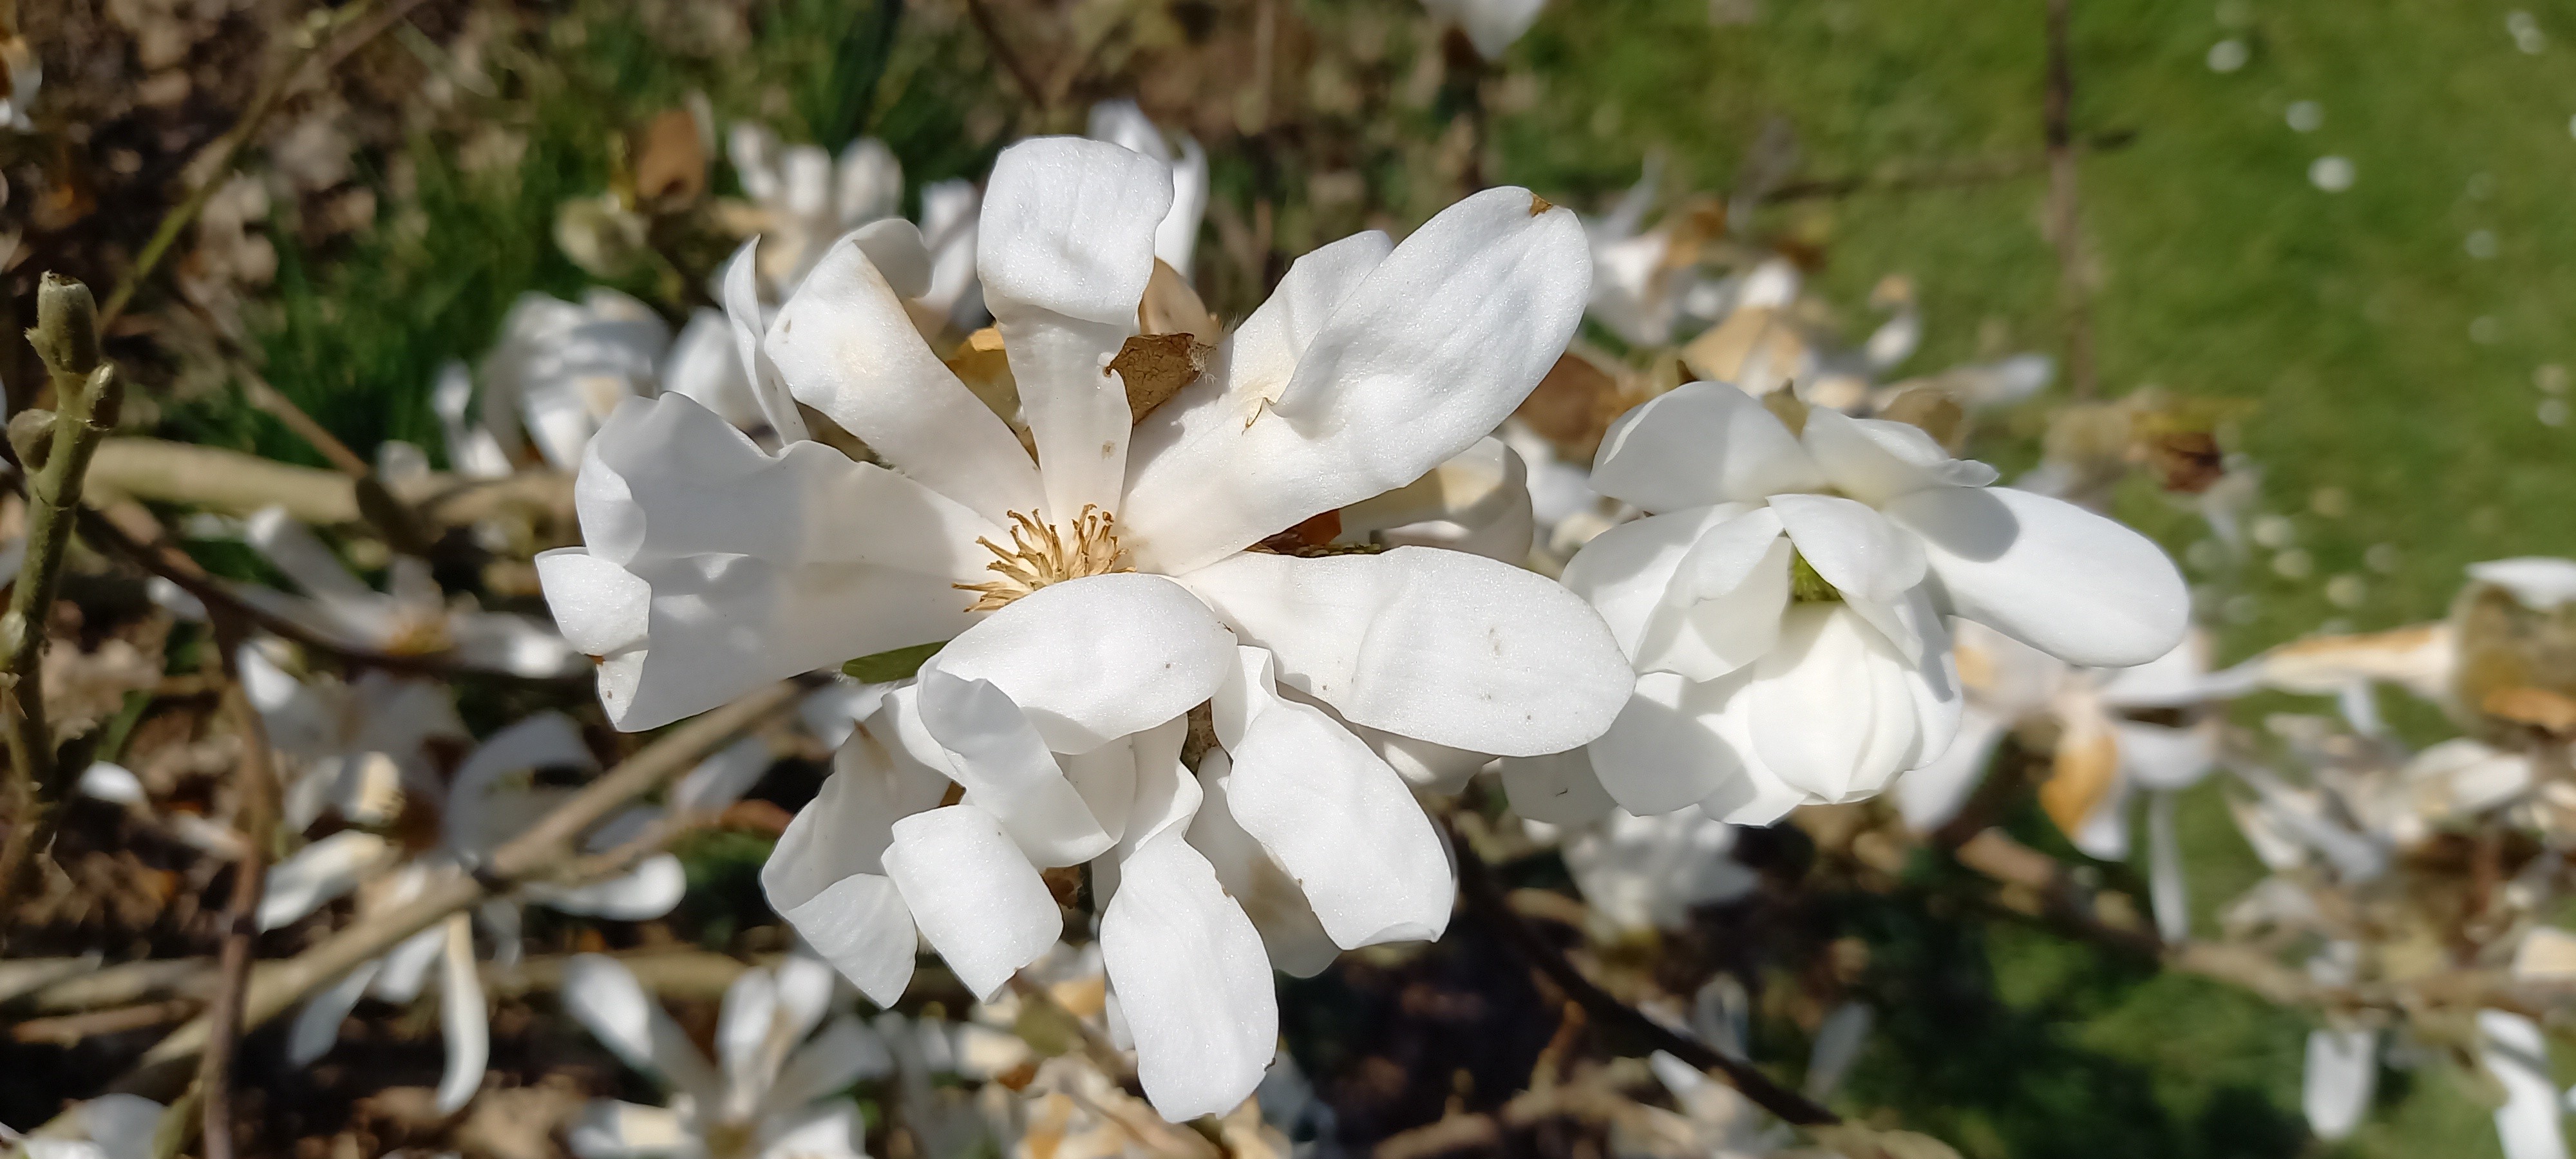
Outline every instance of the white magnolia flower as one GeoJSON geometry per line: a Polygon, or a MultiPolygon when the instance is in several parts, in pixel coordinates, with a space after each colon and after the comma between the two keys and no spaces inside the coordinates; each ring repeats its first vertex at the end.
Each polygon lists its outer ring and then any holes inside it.
{"type": "Polygon", "coordinates": [[[898,215],[904,186],[902,166],[889,147],[872,137],[852,141],[836,159],[822,147],[809,144],[786,145],[766,125],[740,120],[727,128],[727,154],[745,193],[761,214],[757,230],[771,242],[758,270],[766,284],[781,295],[791,290],[837,237],[860,225],[898,215]]]}
{"type": "Polygon", "coordinates": [[[1537,576],[1463,552],[1414,547],[1309,558],[1248,550],[1314,517],[1406,485],[1479,442],[1540,378],[1579,318],[1584,255],[1573,217],[1508,188],[1469,197],[1396,246],[1370,232],[1311,253],[1216,353],[1216,367],[1136,422],[1118,362],[1134,331],[1172,181],[1152,159],[1096,141],[1045,139],[1016,144],[998,160],[982,219],[980,266],[1034,438],[1036,457],[927,350],[863,232],[820,262],[756,348],[762,374],[864,440],[892,470],[799,442],[773,456],[684,399],[627,404],[595,441],[578,490],[588,546],[539,557],[550,601],[573,641],[602,659],[601,697],[620,728],[647,728],[711,707],[770,680],[874,653],[947,641],[914,692],[894,696],[893,730],[922,727],[905,751],[853,755],[772,859],[771,899],[867,993],[890,1002],[910,970],[915,924],[980,995],[1053,944],[1061,921],[1037,871],[1103,858],[1122,883],[1102,918],[1112,980],[1158,999],[1128,1008],[1148,1086],[1165,1112],[1222,1110],[1247,1092],[1271,1053],[1267,967],[1218,875],[1288,865],[1307,888],[1254,902],[1322,921],[1293,959],[1317,969],[1332,947],[1437,934],[1449,907],[1448,865],[1394,763],[1431,778],[1499,754],[1557,752],[1606,728],[1633,681],[1607,632],[1579,600],[1537,576]],[[1222,757],[1187,778],[1178,765],[1184,714],[1215,697],[1222,757]],[[966,786],[968,801],[938,809],[945,778],[966,786]]]}
{"type": "Polygon", "coordinates": [[[2189,932],[2188,894],[2174,818],[2175,794],[2201,781],[2218,763],[2218,721],[2200,716],[2174,723],[2136,719],[2128,714],[2191,709],[2247,690],[2242,682],[2211,677],[2207,664],[2208,639],[2194,631],[2158,660],[2130,668],[2079,669],[1975,621],[1960,621],[1954,643],[1955,667],[1966,695],[1956,736],[1943,755],[1897,780],[1893,793],[1907,824],[1922,833],[1948,823],[1982,779],[1997,745],[2013,729],[2035,724],[2056,738],[2052,776],[2041,786],[2041,801],[2077,848],[2098,859],[2128,858],[2132,800],[2147,795],[2151,900],[2160,933],[2180,942],[2189,932]]]}
{"type": "Polygon", "coordinates": [[[1610,732],[1581,751],[1538,762],[1505,762],[1506,781],[1525,815],[1548,817],[1538,798],[1567,795],[1581,778],[1595,775],[1612,800],[1641,815],[1699,805],[1722,820],[1766,825],[1800,803],[1856,800],[1876,793],[1896,774],[1939,758],[1956,730],[1961,710],[1944,614],[1976,621],[2070,663],[2113,668],[2156,659],[2182,638],[2189,599],[2174,565],[2142,535],[2068,503],[1989,484],[1992,468],[1951,458],[1917,427],[1805,408],[1799,432],[1735,387],[1705,382],[1687,384],[1629,412],[1610,431],[1591,477],[1594,487],[1654,514],[1595,537],[1567,567],[1564,582],[1599,608],[1640,672],[1636,695],[1610,732]]]}
{"type": "MultiPolygon", "coordinates": [[[[1610,805],[1606,816],[1568,828],[1559,835],[1561,854],[1581,894],[1597,914],[1621,930],[1684,930],[1692,907],[1722,903],[1744,897],[1760,884],[1757,873],[1731,858],[1739,828],[1691,810],[1643,818],[1610,805]]],[[[1534,832],[1543,833],[1555,827],[1532,822],[1534,832]]]]}
{"type": "Polygon", "coordinates": [[[532,453],[560,472],[575,469],[588,439],[623,399],[657,394],[657,366],[672,342],[668,327],[651,306],[620,292],[594,286],[578,304],[532,292],[521,295],[504,319],[500,339],[481,366],[482,396],[473,400],[473,383],[459,362],[444,367],[432,401],[443,421],[449,458],[458,472],[474,477],[505,477],[532,453]]]}
{"type": "Polygon", "coordinates": [[[2561,1124],[2565,1108],[2554,1080],[2546,1036],[2538,1024],[2524,1015],[2490,1008],[2476,1013],[2480,1039],[2479,1062],[2503,1087],[2507,1101],[2492,1113],[2506,1159],[2567,1159],[2569,1152],[2561,1124]]]}
{"type": "Polygon", "coordinates": [[[1497,58],[1525,33],[1543,6],[1545,0],[1424,0],[1424,6],[1435,18],[1456,23],[1480,55],[1489,60],[1497,58]]]}
{"type": "Polygon", "coordinates": [[[747,970],[726,990],[715,1031],[716,1059],[711,1062],[648,993],[632,972],[614,958],[584,953],[566,963],[561,996],[566,1010],[624,1063],[662,1082],[672,1093],[669,1105],[659,1107],[599,1098],[588,1103],[565,1135],[570,1151],[581,1159],[670,1156],[692,1159],[865,1159],[860,1108],[839,1093],[859,1080],[886,1075],[895,1067],[887,1045],[851,1011],[834,1012],[836,981],[828,965],[794,954],[773,967],[747,970]]]}
{"type": "MultiPolygon", "coordinates": [[[[1634,1115],[1613,1120],[1611,1151],[1618,1159],[1752,1159],[1801,1153],[1796,1129],[1775,1119],[1728,1084],[1668,1053],[1656,1050],[1648,1059],[1651,1072],[1673,1098],[1677,1111],[1639,1105],[1634,1115]]],[[[1870,1007],[1848,1001],[1834,1008],[1822,1021],[1813,1040],[1802,1093],[1820,1102],[1838,1089],[1867,1042],[1875,1017],[1870,1007]]],[[[1745,1057],[1748,1004],[1743,989],[1723,975],[1697,994],[1686,1029],[1728,1055],[1745,1057]]]]}
{"type": "MultiPolygon", "coordinates": [[[[263,930],[290,924],[354,890],[362,912],[393,908],[413,899],[441,875],[469,868],[544,816],[573,788],[548,781],[597,773],[599,767],[571,717],[544,712],[499,731],[463,760],[438,812],[440,844],[409,855],[394,839],[362,829],[345,829],[313,842],[272,867],[257,919],[263,930]]],[[[452,1111],[472,1097],[482,1078],[489,1033],[471,920],[459,913],[360,966],[310,999],[290,1029],[288,1054],[297,1066],[319,1059],[337,1041],[344,1020],[363,996],[405,1005],[418,997],[432,965],[440,970],[447,1067],[437,1094],[442,1111],[452,1111]]],[[[668,914],[685,892],[685,873],[676,856],[658,852],[617,876],[580,886],[530,885],[518,898],[489,902],[476,911],[506,964],[519,957],[520,900],[566,913],[618,920],[644,920],[668,914]]],[[[719,809],[740,795],[770,763],[764,741],[749,737],[709,758],[673,787],[669,808],[684,813],[719,809]]],[[[605,822],[584,839],[587,852],[611,850],[663,819],[664,809],[636,805],[605,822]]]]}
{"type": "Polygon", "coordinates": [[[260,645],[247,644],[236,653],[245,695],[259,714],[274,754],[284,793],[281,814],[287,830],[302,832],[329,810],[360,826],[386,825],[412,795],[434,799],[441,790],[429,746],[438,741],[464,741],[468,735],[445,690],[433,682],[394,676],[372,668],[349,682],[324,674],[302,681],[277,665],[260,645]]]}
{"type": "Polygon", "coordinates": [[[153,1140],[166,1107],[152,1100],[129,1094],[106,1094],[69,1107],[51,1128],[63,1134],[20,1135],[0,1125],[0,1146],[15,1145],[14,1153],[28,1159],[152,1159],[158,1153],[153,1140]]]}
{"type": "Polygon", "coordinates": [[[281,507],[272,506],[255,513],[245,524],[245,541],[302,590],[296,595],[256,585],[235,584],[232,590],[246,602],[305,626],[327,638],[368,650],[398,654],[449,651],[462,666],[528,677],[570,676],[579,672],[587,663],[546,621],[531,616],[482,610],[468,594],[450,599],[433,578],[426,560],[397,554],[389,565],[387,590],[379,593],[351,572],[333,551],[281,507]]]}
{"type": "Polygon", "coordinates": [[[1088,137],[1122,146],[1169,166],[1172,180],[1171,204],[1154,232],[1154,256],[1185,278],[1191,277],[1193,252],[1210,193],[1207,155],[1194,137],[1181,134],[1177,156],[1165,134],[1131,99],[1099,102],[1089,111],[1088,137]]]}

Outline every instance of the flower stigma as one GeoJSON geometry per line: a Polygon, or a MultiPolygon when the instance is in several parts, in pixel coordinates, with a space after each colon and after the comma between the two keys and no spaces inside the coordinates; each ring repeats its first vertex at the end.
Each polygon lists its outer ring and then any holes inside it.
{"type": "Polygon", "coordinates": [[[1791,562],[1791,598],[1794,603],[1840,602],[1843,598],[1838,589],[1818,573],[1802,554],[1793,552],[1791,562]]]}
{"type": "Polygon", "coordinates": [[[977,584],[953,584],[955,588],[980,594],[968,611],[989,611],[999,609],[1039,588],[1071,579],[1133,571],[1118,540],[1113,515],[1087,503],[1068,532],[1029,513],[1010,511],[1012,543],[1007,548],[981,536],[977,542],[998,557],[985,567],[1002,578],[977,584]]]}

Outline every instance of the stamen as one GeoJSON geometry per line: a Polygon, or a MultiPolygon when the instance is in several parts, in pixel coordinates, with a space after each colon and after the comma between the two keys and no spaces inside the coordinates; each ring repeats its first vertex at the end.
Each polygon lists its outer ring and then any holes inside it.
{"type": "Polygon", "coordinates": [[[1012,543],[1008,548],[982,537],[977,542],[998,557],[985,568],[1003,578],[976,584],[952,584],[955,588],[980,595],[968,611],[994,611],[1044,586],[1068,580],[1135,570],[1124,561],[1111,514],[1087,503],[1067,533],[1029,513],[1010,512],[1012,543]]]}

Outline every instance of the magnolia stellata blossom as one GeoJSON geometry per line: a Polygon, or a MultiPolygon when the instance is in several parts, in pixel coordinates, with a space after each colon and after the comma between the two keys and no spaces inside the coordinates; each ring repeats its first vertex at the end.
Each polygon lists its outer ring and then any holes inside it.
{"type": "Polygon", "coordinates": [[[431,399],[442,420],[449,459],[458,472],[475,477],[504,477],[532,453],[554,470],[574,470],[588,439],[622,399],[657,393],[657,367],[672,339],[661,317],[643,302],[616,291],[594,286],[577,304],[534,292],[521,295],[504,318],[500,339],[481,365],[482,395],[474,399],[474,383],[460,362],[445,366],[431,399]]]}
{"type": "MultiPolygon", "coordinates": [[[[570,676],[584,666],[584,660],[546,620],[514,613],[485,611],[468,596],[449,597],[436,583],[425,560],[399,554],[389,562],[387,591],[377,592],[350,571],[326,545],[279,506],[257,511],[245,524],[244,541],[292,580],[302,593],[292,594],[257,585],[237,584],[231,590],[244,601],[305,626],[325,638],[365,649],[401,654],[447,651],[466,667],[529,677],[570,676]]],[[[203,615],[190,599],[180,609],[193,619],[203,615]]]]}
{"type": "MultiPolygon", "coordinates": [[[[826,151],[814,145],[783,145],[767,127],[741,121],[728,129],[728,155],[757,211],[755,222],[762,244],[754,260],[760,298],[773,303],[790,295],[836,239],[861,226],[897,218],[905,185],[900,161],[885,144],[870,137],[850,143],[835,162],[826,151]]],[[[917,228],[927,259],[923,291],[907,303],[925,334],[962,333],[981,325],[985,317],[975,274],[975,236],[980,199],[972,181],[953,179],[928,184],[920,190],[921,213],[917,228]]],[[[749,401],[737,361],[727,386],[743,401],[749,401]]],[[[721,321],[713,312],[701,312],[692,323],[721,321]]]]}
{"type": "MultiPolygon", "coordinates": [[[[440,837],[435,847],[408,851],[393,838],[364,829],[344,829],[305,846],[273,867],[257,917],[262,930],[289,924],[338,897],[357,891],[361,910],[387,909],[412,900],[441,875],[467,869],[546,814],[571,788],[542,783],[541,778],[597,772],[598,765],[570,717],[544,712],[499,731],[463,759],[435,817],[440,837]]],[[[298,1066],[322,1057],[337,1040],[344,1019],[363,996],[404,1004],[417,998],[432,967],[438,968],[448,1065],[437,1094],[442,1111],[460,1107],[480,1085],[490,1034],[477,966],[472,919],[459,913],[360,966],[309,1000],[289,1031],[288,1055],[298,1066]]],[[[685,891],[685,875],[675,855],[658,852],[617,876],[584,885],[531,885],[519,898],[490,901],[476,911],[506,964],[518,958],[520,899],[570,914],[639,921],[668,914],[685,891]]],[[[673,787],[670,808],[690,812],[722,808],[770,764],[764,742],[749,737],[705,761],[673,787]]],[[[662,819],[662,809],[636,805],[605,822],[584,839],[593,854],[614,848],[662,819]]]]}
{"type": "Polygon", "coordinates": [[[2175,825],[2175,794],[2199,782],[2218,762],[2218,721],[2205,717],[2169,722],[2135,719],[2128,714],[2192,709],[2246,690],[2243,680],[2212,678],[2207,669],[2208,638],[2193,631],[2163,657],[2133,668],[2079,669],[1972,620],[1956,625],[1953,652],[1965,699],[1956,737],[1940,757],[1898,779],[1892,792],[1909,827],[1926,833],[1950,821],[1979,782],[2004,735],[2026,724],[2038,724],[2055,737],[2053,771],[2040,788],[2041,802],[2077,848],[2092,857],[2116,861],[2128,857],[2132,799],[2147,794],[2151,901],[2161,934],[2178,943],[2189,933],[2188,895],[2175,825]]]}
{"type": "Polygon", "coordinates": [[[1517,808],[1545,821],[1591,796],[1578,782],[1595,775],[1611,801],[1642,815],[1700,805],[1723,820],[1767,824],[1801,803],[1858,800],[1946,750],[1961,712],[1945,614],[1977,621],[2069,663],[2118,667],[2156,659],[2182,638],[2189,602],[2177,569],[2148,539],[2103,517],[2054,499],[1987,485],[1995,475],[1985,464],[1952,459],[1919,429],[1895,422],[1852,419],[1828,409],[1785,406],[1797,429],[1731,385],[1691,382],[1628,413],[1608,434],[1592,475],[1593,487],[1655,514],[1598,535],[1566,567],[1564,582],[1600,610],[1640,672],[1636,696],[1608,733],[1582,751],[1504,768],[1517,808]]]}
{"type": "Polygon", "coordinates": [[[1471,196],[1396,245],[1363,233],[1300,259],[1271,300],[1214,350],[1205,376],[1160,358],[1183,344],[1135,334],[1172,181],[1150,157],[1094,141],[1040,138],[1001,155],[984,204],[979,260],[1036,454],[929,353],[864,230],[826,256],[763,334],[734,315],[762,381],[829,416],[892,466],[864,464],[802,441],[771,455],[684,398],[627,404],[594,441],[578,489],[586,546],[539,557],[558,623],[601,661],[601,697],[620,728],[647,728],[720,703],[763,682],[858,656],[947,641],[864,746],[920,725],[903,750],[843,754],[844,820],[829,788],[770,866],[771,898],[863,991],[890,1002],[909,973],[916,925],[980,995],[1054,944],[1059,918],[1038,871],[1107,858],[1103,946],[1127,1009],[1147,1087],[1166,1114],[1220,1111],[1244,1096],[1270,1057],[1268,967],[1238,898],[1279,916],[1309,971],[1335,947],[1437,935],[1449,909],[1448,863],[1391,763],[1473,769],[1491,753],[1557,752],[1606,728],[1633,681],[1608,632],[1579,600],[1537,576],[1464,552],[1417,547],[1310,558],[1248,550],[1315,517],[1409,484],[1480,441],[1539,379],[1579,319],[1585,256],[1573,216],[1510,188],[1471,196]],[[1218,755],[1191,776],[1178,765],[1186,713],[1215,699],[1218,755]],[[966,801],[936,808],[950,779],[966,787],[966,801]]]}
{"type": "Polygon", "coordinates": [[[1528,30],[1543,6],[1545,0],[1424,0],[1424,7],[1436,18],[1456,24],[1481,56],[1489,60],[1498,58],[1528,30]]]}
{"type": "Polygon", "coordinates": [[[1738,828],[1694,810],[1642,817],[1614,807],[1603,817],[1556,832],[1556,827],[1529,821],[1534,835],[1554,835],[1575,884],[1593,911],[1620,930],[1685,930],[1691,908],[1736,900],[1758,885],[1757,873],[1732,858],[1738,828]]]}
{"type": "Polygon", "coordinates": [[[565,1134],[569,1149],[582,1159],[653,1154],[725,1159],[865,1159],[858,1104],[835,1096],[856,1081],[891,1073],[895,1064],[886,1044],[851,1011],[835,1011],[837,982],[829,966],[794,953],[772,968],[747,969],[725,991],[715,1031],[716,1059],[711,1062],[649,994],[630,969],[612,957],[583,953],[566,964],[562,991],[565,1009],[625,1064],[657,1079],[673,1092],[668,1107],[601,1099],[589,1101],[565,1134]]]}

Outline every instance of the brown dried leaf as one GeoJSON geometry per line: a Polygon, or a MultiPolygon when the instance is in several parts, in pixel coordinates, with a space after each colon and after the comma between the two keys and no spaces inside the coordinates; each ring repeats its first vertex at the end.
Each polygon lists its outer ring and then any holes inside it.
{"type": "Polygon", "coordinates": [[[1945,391],[1925,385],[1904,390],[1881,409],[1877,417],[1916,426],[1929,434],[1946,449],[1956,452],[1964,443],[1966,433],[1965,410],[1957,400],[1945,391]]]}
{"type": "Polygon", "coordinates": [[[1206,371],[1214,347],[1185,332],[1135,335],[1128,338],[1107,367],[1122,377],[1133,420],[1138,422],[1206,371]]]}
{"type": "Polygon", "coordinates": [[[1617,378],[1577,352],[1565,352],[1515,412],[1516,416],[1576,461],[1589,461],[1619,411],[1620,393],[1617,378]]]}
{"type": "Polygon", "coordinates": [[[2526,725],[2551,734],[2566,735],[2576,731],[2576,699],[2544,688],[2521,686],[2490,691],[2482,700],[2481,708],[2487,715],[2517,724],[2526,725]]]}
{"type": "Polygon", "coordinates": [[[635,149],[634,173],[638,197],[646,203],[694,201],[705,189],[707,158],[695,119],[684,109],[669,109],[655,116],[642,132],[635,149]]]}
{"type": "Polygon", "coordinates": [[[1213,346],[1221,337],[1222,329],[1216,317],[1206,306],[1194,287],[1182,274],[1166,263],[1157,258],[1147,287],[1138,309],[1140,331],[1148,335],[1189,334],[1201,343],[1213,346]]]}
{"type": "Polygon", "coordinates": [[[2097,723],[2071,722],[2056,747],[2051,775],[2037,790],[2043,808],[2064,834],[2073,837],[2109,794],[2116,781],[2118,769],[2118,747],[2115,733],[2097,723]]]}

